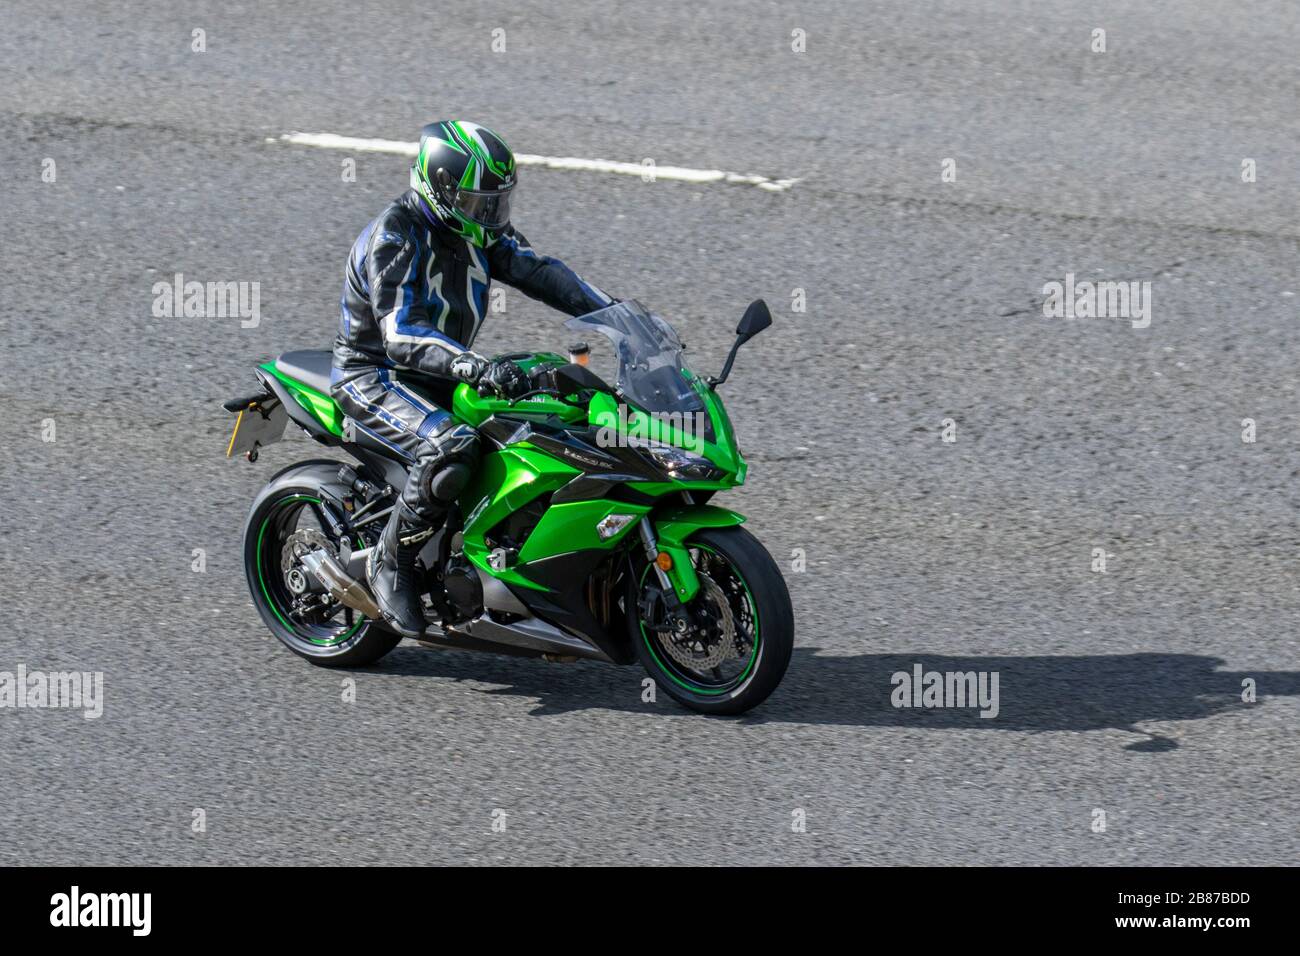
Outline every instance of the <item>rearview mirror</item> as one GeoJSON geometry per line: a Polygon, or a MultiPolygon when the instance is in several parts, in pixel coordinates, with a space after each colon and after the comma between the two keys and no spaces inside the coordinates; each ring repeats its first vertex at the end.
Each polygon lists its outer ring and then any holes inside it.
{"type": "Polygon", "coordinates": [[[762,299],[756,299],[748,306],[739,323],[736,330],[737,337],[732,346],[721,373],[717,376],[707,380],[709,387],[715,388],[726,380],[730,373],[739,347],[751,338],[772,324],[770,309],[762,299]]]}
{"type": "Polygon", "coordinates": [[[748,306],[739,323],[736,330],[737,335],[747,340],[772,325],[772,319],[770,311],[764,300],[756,299],[748,306]]]}

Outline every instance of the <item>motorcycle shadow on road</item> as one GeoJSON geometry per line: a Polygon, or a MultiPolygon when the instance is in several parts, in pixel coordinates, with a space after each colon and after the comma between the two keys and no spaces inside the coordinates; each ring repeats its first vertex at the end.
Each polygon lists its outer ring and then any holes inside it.
{"type": "Polygon", "coordinates": [[[840,657],[820,656],[815,648],[797,648],[786,681],[767,705],[754,712],[748,720],[889,727],[1037,732],[1123,730],[1136,735],[1126,750],[1155,753],[1177,750],[1177,740],[1139,728],[1143,722],[1192,721],[1267,705],[1269,697],[1300,695],[1300,672],[1224,671],[1222,659],[1200,655],[1152,653],[1076,656],[955,657],[921,653],[840,657]],[[953,706],[949,675],[967,675],[966,686],[979,688],[963,706],[953,706]],[[926,686],[936,686],[941,677],[945,691],[930,694],[934,706],[926,706],[926,686]]]}
{"type": "MultiPolygon", "coordinates": [[[[1203,655],[1147,653],[1119,655],[967,657],[915,654],[820,655],[817,648],[797,647],[784,682],[766,703],[734,721],[744,724],[788,723],[792,724],[1036,732],[1124,730],[1138,738],[1124,749],[1153,754],[1177,749],[1177,740],[1140,729],[1143,722],[1193,721],[1268,705],[1269,697],[1300,695],[1300,672],[1220,671],[1223,660],[1203,655]],[[962,675],[973,690],[963,707],[946,689],[964,681],[947,675],[962,675]],[[944,690],[925,692],[941,678],[944,690]]],[[[373,673],[437,677],[496,685],[483,693],[539,699],[533,717],[603,708],[642,714],[694,716],[660,692],[653,703],[642,700],[644,673],[639,668],[589,664],[562,665],[454,651],[435,651],[403,646],[391,654],[373,673]]]]}

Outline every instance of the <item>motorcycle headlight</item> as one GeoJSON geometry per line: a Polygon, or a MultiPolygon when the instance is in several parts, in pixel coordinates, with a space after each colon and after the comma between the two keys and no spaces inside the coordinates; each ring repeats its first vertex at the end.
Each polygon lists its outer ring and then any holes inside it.
{"type": "Polygon", "coordinates": [[[715,480],[721,477],[722,472],[707,459],[690,453],[675,446],[658,444],[637,444],[638,449],[673,479],[695,481],[715,480]]]}

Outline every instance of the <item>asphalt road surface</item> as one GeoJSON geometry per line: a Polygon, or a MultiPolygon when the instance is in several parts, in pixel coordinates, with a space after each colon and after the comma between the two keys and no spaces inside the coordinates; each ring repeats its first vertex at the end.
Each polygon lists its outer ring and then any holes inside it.
{"type": "MultiPolygon", "coordinates": [[[[1300,156],[1296,6],[1283,0],[1133,4],[1025,0],[660,4],[334,2],[138,4],[52,2],[0,4],[0,476],[1,670],[103,672],[103,713],[0,708],[0,863],[516,863],[1255,864],[1296,862],[1300,707],[1297,338],[1300,156]],[[640,298],[679,326],[698,370],[715,371],[747,301],[765,296],[777,322],[742,351],[726,393],[751,475],[728,499],[786,570],[798,626],[788,678],[767,704],[740,720],[709,719],[642,696],[640,669],[524,661],[404,645],[375,667],[347,674],[314,668],[277,645],[252,609],[240,563],[240,527],[256,490],[278,468],[320,452],[299,434],[249,464],[222,458],[231,422],[218,403],[249,388],[252,366],[288,348],[327,347],[336,325],[342,264],[355,234],[406,184],[407,159],[268,143],[291,130],[411,141],[422,123],[449,115],[491,124],[520,152],[713,169],[800,180],[786,192],[524,167],[514,218],[533,244],[618,296],[640,298]],[[999,710],[894,708],[891,675],[914,667],[998,674],[999,710]],[[155,317],[153,283],[185,279],[259,283],[259,320],[155,317]],[[1044,317],[1045,285],[1082,279],[1150,283],[1150,320],[1044,317]]],[[[559,317],[511,290],[477,345],[486,352],[567,345],[559,317]]]]}

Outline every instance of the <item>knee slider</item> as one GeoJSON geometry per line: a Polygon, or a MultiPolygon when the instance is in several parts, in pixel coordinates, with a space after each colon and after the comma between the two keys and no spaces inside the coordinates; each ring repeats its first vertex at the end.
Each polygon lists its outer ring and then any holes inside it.
{"type": "Polygon", "coordinates": [[[444,466],[431,476],[429,483],[429,492],[432,499],[441,504],[449,504],[455,501],[467,483],[472,473],[471,467],[462,462],[454,462],[444,466]]]}

